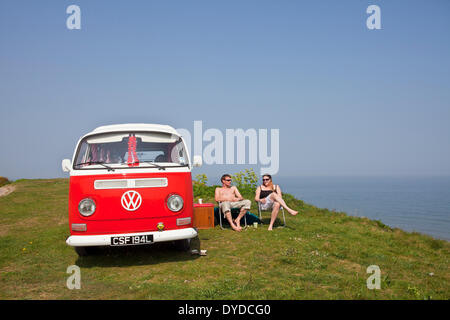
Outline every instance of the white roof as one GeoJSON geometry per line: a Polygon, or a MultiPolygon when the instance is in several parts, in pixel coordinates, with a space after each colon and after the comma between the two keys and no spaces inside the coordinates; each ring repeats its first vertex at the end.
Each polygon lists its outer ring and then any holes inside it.
{"type": "Polygon", "coordinates": [[[180,134],[172,127],[168,125],[155,124],[133,123],[127,124],[119,124],[102,126],[98,127],[91,132],[85,135],[86,136],[94,134],[102,133],[119,132],[139,131],[144,132],[161,132],[175,135],[180,137],[180,134]]]}

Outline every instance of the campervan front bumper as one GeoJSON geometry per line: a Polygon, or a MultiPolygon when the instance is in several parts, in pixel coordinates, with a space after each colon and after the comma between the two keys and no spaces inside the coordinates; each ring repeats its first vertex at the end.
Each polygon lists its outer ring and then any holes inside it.
{"type": "Polygon", "coordinates": [[[195,228],[185,228],[181,229],[162,231],[134,233],[116,234],[94,235],[71,235],[65,242],[70,246],[76,247],[97,246],[112,246],[144,244],[180,240],[194,238],[199,234],[195,228]]]}

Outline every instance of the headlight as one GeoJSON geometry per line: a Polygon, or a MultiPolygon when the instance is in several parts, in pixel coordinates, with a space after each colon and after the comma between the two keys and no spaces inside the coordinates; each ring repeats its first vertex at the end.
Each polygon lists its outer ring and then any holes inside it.
{"type": "Polygon", "coordinates": [[[80,214],[86,217],[90,216],[95,212],[96,208],[95,202],[91,199],[89,198],[85,198],[79,202],[78,209],[80,214]]]}
{"type": "Polygon", "coordinates": [[[168,198],[167,203],[167,205],[170,210],[174,212],[176,212],[180,211],[183,207],[183,200],[181,196],[177,195],[172,195],[168,198]]]}

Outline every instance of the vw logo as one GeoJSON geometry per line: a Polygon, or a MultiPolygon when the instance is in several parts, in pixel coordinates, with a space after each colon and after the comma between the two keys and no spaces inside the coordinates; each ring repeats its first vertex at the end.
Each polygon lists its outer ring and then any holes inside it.
{"type": "Polygon", "coordinates": [[[124,209],[128,211],[134,211],[138,209],[141,205],[142,203],[142,199],[141,195],[137,192],[132,190],[124,193],[121,198],[121,203],[124,209]]]}

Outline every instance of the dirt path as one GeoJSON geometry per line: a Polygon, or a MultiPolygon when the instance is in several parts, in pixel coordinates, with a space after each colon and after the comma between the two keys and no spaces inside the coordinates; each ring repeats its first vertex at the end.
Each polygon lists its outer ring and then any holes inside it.
{"type": "Polygon", "coordinates": [[[5,196],[11,193],[15,190],[15,186],[11,185],[5,185],[7,186],[0,187],[0,197],[5,196]]]}

